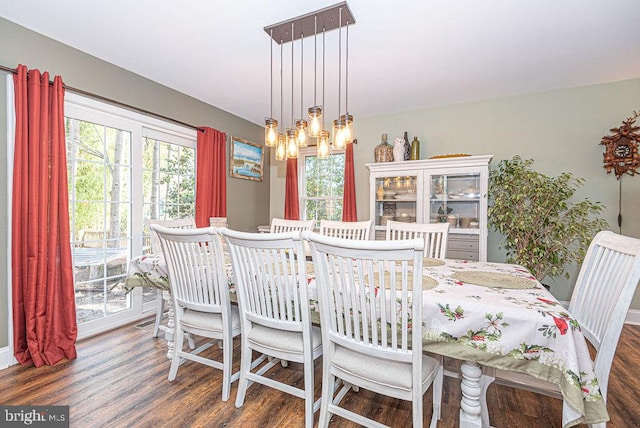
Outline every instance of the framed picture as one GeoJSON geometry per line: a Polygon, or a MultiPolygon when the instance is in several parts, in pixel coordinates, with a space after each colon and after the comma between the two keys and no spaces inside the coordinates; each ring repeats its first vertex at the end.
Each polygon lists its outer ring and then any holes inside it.
{"type": "Polygon", "coordinates": [[[263,169],[264,147],[246,140],[232,136],[231,141],[230,175],[233,177],[258,181],[263,181],[263,169]]]}

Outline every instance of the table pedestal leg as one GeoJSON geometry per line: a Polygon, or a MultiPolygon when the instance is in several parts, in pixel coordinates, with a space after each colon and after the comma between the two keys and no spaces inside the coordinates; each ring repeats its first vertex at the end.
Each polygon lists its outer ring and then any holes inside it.
{"type": "Polygon", "coordinates": [[[170,294],[166,300],[168,308],[168,318],[167,329],[165,332],[165,337],[167,341],[167,357],[171,360],[173,356],[174,348],[174,327],[175,325],[174,321],[175,317],[175,312],[172,299],[170,294]]]}
{"type": "Polygon", "coordinates": [[[481,390],[480,379],[483,372],[477,363],[465,361],[461,367],[462,378],[461,385],[462,397],[460,415],[460,428],[482,427],[480,399],[481,395],[481,390]]]}

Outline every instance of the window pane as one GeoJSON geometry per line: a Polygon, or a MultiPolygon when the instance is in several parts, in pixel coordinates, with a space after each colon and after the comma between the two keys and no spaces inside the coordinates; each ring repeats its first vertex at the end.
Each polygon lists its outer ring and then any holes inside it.
{"type": "Polygon", "coordinates": [[[130,251],[131,234],[129,229],[130,197],[130,133],[122,130],[66,117],[69,203],[76,297],[77,317],[79,323],[101,318],[107,315],[130,308],[130,299],[119,285],[126,275],[126,266],[130,251]]]}
{"type": "Polygon", "coordinates": [[[150,138],[144,138],[143,169],[143,214],[145,222],[144,239],[144,251],[150,251],[150,246],[146,245],[149,241],[148,219],[175,219],[195,216],[195,149],[150,138]]]}
{"type": "Polygon", "coordinates": [[[342,204],[344,177],[344,169],[345,157],[343,153],[337,153],[332,155],[327,159],[319,159],[314,155],[308,155],[304,156],[304,192],[302,199],[304,210],[304,218],[318,220],[323,219],[340,220],[342,217],[342,204]]]}

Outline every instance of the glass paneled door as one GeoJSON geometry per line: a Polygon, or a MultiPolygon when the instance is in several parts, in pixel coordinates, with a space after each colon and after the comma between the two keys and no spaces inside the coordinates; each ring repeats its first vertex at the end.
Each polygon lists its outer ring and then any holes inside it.
{"type": "Polygon", "coordinates": [[[131,132],[116,128],[67,117],[66,123],[68,175],[69,179],[69,203],[71,227],[71,240],[74,270],[77,320],[79,325],[98,320],[131,309],[131,300],[121,285],[127,269],[130,252],[131,235],[130,230],[131,194],[130,190],[131,164],[130,158],[132,137],[131,132]]]}
{"type": "Polygon", "coordinates": [[[149,251],[147,222],[149,218],[193,216],[195,187],[194,183],[196,131],[74,94],[65,94],[65,104],[71,245],[73,251],[78,337],[83,338],[153,315],[158,303],[156,290],[136,288],[127,294],[123,286],[130,260],[149,251]]]}

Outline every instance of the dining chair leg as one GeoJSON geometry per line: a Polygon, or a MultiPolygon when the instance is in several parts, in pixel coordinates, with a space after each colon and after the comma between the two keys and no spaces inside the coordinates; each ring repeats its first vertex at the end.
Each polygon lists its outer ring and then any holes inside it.
{"type": "Polygon", "coordinates": [[[222,401],[228,401],[230,395],[231,383],[231,376],[233,360],[232,356],[233,346],[231,341],[233,340],[230,334],[225,339],[226,343],[224,344],[223,351],[223,376],[222,397],[222,401]]]}
{"type": "Polygon", "coordinates": [[[159,289],[157,291],[157,296],[158,304],[156,310],[156,314],[154,328],[153,336],[154,338],[158,337],[164,311],[164,304],[163,291],[159,289]]]}
{"type": "Polygon", "coordinates": [[[314,366],[312,357],[307,353],[304,363],[304,389],[305,411],[305,428],[313,428],[314,423],[314,366]]]}
{"type": "Polygon", "coordinates": [[[182,349],[184,338],[184,332],[180,329],[176,329],[176,339],[175,343],[179,344],[179,349],[174,349],[168,379],[169,381],[173,381],[176,377],[178,369],[180,364],[180,360],[179,353],[182,349]]]}
{"type": "Polygon", "coordinates": [[[330,364],[325,364],[324,362],[328,361],[323,358],[323,373],[321,402],[318,428],[327,428],[330,419],[329,410],[329,406],[333,400],[334,394],[336,387],[336,378],[330,374],[330,364]]]}
{"type": "Polygon", "coordinates": [[[441,363],[438,369],[438,372],[432,384],[433,394],[433,405],[434,417],[431,419],[434,421],[441,420],[442,399],[443,385],[443,374],[444,370],[443,365],[441,359],[441,363]]]}
{"type": "Polygon", "coordinates": [[[246,336],[243,333],[241,336],[242,345],[241,350],[241,359],[240,374],[237,395],[236,393],[235,407],[238,408],[243,407],[247,386],[248,388],[248,380],[246,374],[248,372],[251,370],[251,361],[253,352],[251,348],[248,347],[246,336]]]}
{"type": "Polygon", "coordinates": [[[419,427],[423,425],[423,400],[424,396],[422,393],[422,386],[420,382],[414,382],[418,385],[414,385],[413,389],[412,406],[412,411],[413,427],[419,427]]]}

